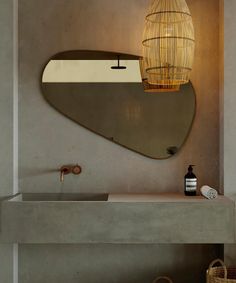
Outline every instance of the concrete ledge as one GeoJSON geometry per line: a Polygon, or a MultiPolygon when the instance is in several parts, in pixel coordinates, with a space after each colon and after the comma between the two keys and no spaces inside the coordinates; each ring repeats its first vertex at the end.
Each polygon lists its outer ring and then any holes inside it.
{"type": "Polygon", "coordinates": [[[226,197],[220,196],[217,200],[211,201],[201,198],[188,198],[178,195],[110,195],[108,201],[95,202],[67,201],[58,202],[52,201],[3,201],[2,206],[2,241],[8,243],[127,243],[234,243],[234,202],[226,197]]]}

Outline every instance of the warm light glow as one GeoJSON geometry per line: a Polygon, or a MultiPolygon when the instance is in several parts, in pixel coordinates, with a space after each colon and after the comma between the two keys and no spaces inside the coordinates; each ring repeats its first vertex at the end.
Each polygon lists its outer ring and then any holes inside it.
{"type": "Polygon", "coordinates": [[[143,38],[143,56],[140,65],[143,81],[151,89],[155,88],[164,91],[176,91],[181,84],[189,83],[190,73],[192,69],[194,54],[195,43],[194,34],[194,30],[191,15],[185,0],[153,0],[147,16],[143,38]]]}

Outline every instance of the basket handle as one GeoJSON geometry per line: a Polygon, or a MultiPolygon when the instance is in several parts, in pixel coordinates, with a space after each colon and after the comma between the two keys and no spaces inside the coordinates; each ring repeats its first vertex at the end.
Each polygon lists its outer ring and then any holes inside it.
{"type": "Polygon", "coordinates": [[[209,268],[209,269],[213,267],[216,263],[221,263],[219,264],[223,267],[224,273],[224,279],[227,279],[227,269],[225,264],[221,259],[218,259],[214,260],[210,263],[209,268]]]}
{"type": "Polygon", "coordinates": [[[158,277],[155,279],[154,280],[152,283],[156,283],[161,280],[165,280],[169,282],[169,283],[173,283],[173,282],[169,277],[165,276],[162,276],[158,277]]]}

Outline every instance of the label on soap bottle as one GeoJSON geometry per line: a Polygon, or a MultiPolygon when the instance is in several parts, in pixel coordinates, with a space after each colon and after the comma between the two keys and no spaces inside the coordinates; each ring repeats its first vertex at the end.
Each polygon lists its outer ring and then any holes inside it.
{"type": "Polygon", "coordinates": [[[197,189],[197,178],[193,179],[195,178],[188,179],[187,177],[185,180],[185,191],[188,192],[195,192],[197,189]]]}

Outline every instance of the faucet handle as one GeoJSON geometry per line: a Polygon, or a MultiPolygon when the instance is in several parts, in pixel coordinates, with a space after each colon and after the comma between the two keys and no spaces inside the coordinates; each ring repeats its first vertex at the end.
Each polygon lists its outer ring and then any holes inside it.
{"type": "Polygon", "coordinates": [[[79,175],[82,171],[81,165],[80,167],[78,164],[72,167],[72,173],[76,175],[79,175]]]}

